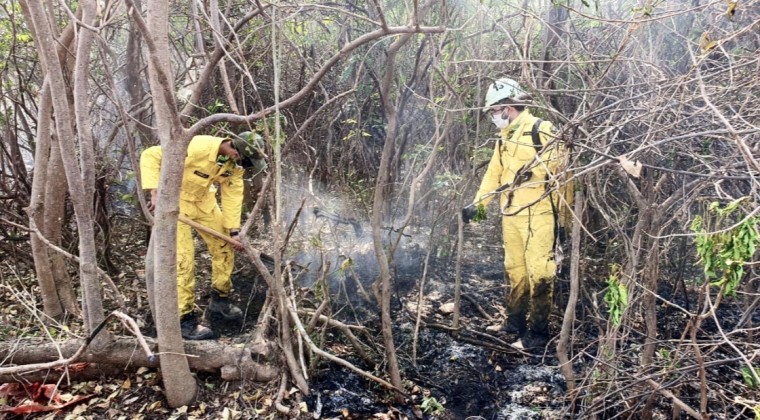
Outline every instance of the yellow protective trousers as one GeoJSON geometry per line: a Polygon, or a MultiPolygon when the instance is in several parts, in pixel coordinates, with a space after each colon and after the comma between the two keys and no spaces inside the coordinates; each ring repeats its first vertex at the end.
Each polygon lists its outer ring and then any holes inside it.
{"type": "Polygon", "coordinates": [[[510,321],[524,326],[528,315],[527,328],[538,333],[547,333],[549,316],[551,311],[553,294],[553,282],[556,271],[554,256],[555,228],[555,216],[551,213],[511,216],[503,216],[502,226],[505,256],[504,263],[510,286],[510,290],[507,302],[507,310],[510,321]]]}
{"type": "MultiPolygon", "coordinates": [[[[193,312],[195,297],[195,285],[194,266],[195,256],[194,241],[192,236],[191,227],[178,221],[177,234],[177,275],[179,310],[180,316],[193,312]]],[[[234,252],[231,245],[206,233],[197,231],[205,243],[212,258],[212,287],[220,296],[225,297],[231,292],[232,286],[230,277],[234,267],[234,252]]],[[[226,235],[230,232],[223,227],[223,215],[218,205],[214,206],[211,212],[204,212],[192,202],[180,200],[180,213],[192,220],[204,226],[226,235]]]]}

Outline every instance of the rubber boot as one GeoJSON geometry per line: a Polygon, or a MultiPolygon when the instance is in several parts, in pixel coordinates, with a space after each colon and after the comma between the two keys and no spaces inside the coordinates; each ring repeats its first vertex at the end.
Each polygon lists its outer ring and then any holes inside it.
{"type": "Polygon", "coordinates": [[[211,299],[208,308],[209,313],[218,315],[228,321],[236,321],[243,318],[243,312],[236,306],[231,303],[228,297],[221,297],[218,292],[212,290],[211,299]]]}
{"type": "Polygon", "coordinates": [[[197,319],[194,313],[192,312],[182,316],[180,319],[181,334],[184,339],[189,340],[204,340],[213,338],[214,332],[209,328],[198,323],[197,319]]]}
{"type": "Polygon", "coordinates": [[[524,349],[528,350],[532,350],[543,351],[548,343],[549,337],[547,332],[536,331],[529,329],[522,338],[521,341],[524,349]]]}
{"type": "Polygon", "coordinates": [[[524,314],[513,313],[515,314],[509,314],[506,322],[502,328],[502,332],[507,334],[522,335],[526,330],[526,318],[524,314]]]}

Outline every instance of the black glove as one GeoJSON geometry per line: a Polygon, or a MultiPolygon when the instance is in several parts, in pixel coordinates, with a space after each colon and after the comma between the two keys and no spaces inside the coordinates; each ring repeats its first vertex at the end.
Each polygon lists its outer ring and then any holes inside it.
{"type": "Polygon", "coordinates": [[[475,216],[477,212],[477,210],[475,206],[469,206],[462,209],[462,218],[464,223],[466,224],[470,222],[475,216]]]}

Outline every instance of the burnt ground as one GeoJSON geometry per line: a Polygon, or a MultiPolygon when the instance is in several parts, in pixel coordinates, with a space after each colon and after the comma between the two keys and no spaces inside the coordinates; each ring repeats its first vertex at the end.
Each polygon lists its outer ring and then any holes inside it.
{"type": "MultiPolygon", "coordinates": [[[[455,277],[454,257],[447,256],[450,247],[442,247],[432,255],[421,307],[423,324],[418,333],[415,361],[413,345],[419,289],[429,232],[412,230],[402,241],[394,266],[394,294],[392,305],[395,338],[402,374],[409,398],[399,403],[383,388],[346,369],[325,361],[314,362],[310,380],[312,395],[304,399],[302,418],[366,418],[384,415],[388,418],[554,419],[576,417],[568,413],[565,382],[554,354],[554,340],[543,354],[526,355],[508,346],[517,339],[489,329],[500,324],[504,318],[505,289],[499,231],[493,218],[486,223],[466,226],[461,285],[468,299],[462,299],[461,320],[464,329],[454,336],[447,328],[453,320],[441,307],[453,300],[455,277]]],[[[166,409],[158,370],[141,369],[121,376],[61,384],[61,390],[69,395],[89,395],[87,402],[62,412],[88,418],[241,418],[273,415],[272,401],[278,384],[224,383],[216,375],[198,374],[201,392],[197,405],[178,410],[166,409]]],[[[314,232],[301,232],[301,239],[295,236],[293,258],[314,273],[331,246],[327,238],[350,242],[333,261],[329,279],[335,317],[348,323],[365,325],[368,332],[360,337],[376,363],[370,366],[356,357],[347,341],[335,331],[327,331],[324,337],[325,349],[376,375],[384,376],[384,361],[377,306],[361,298],[357,290],[357,280],[371,295],[371,284],[377,276],[373,253],[366,236],[358,238],[342,226],[325,225],[317,254],[304,243],[314,244],[314,232]]],[[[240,258],[233,279],[236,301],[246,313],[245,321],[233,325],[214,318],[208,320],[222,342],[243,343],[255,323],[267,289],[248,263],[240,258]]],[[[153,332],[144,289],[139,274],[144,245],[131,239],[120,251],[116,265],[124,268],[123,274],[114,277],[129,301],[129,311],[149,336],[153,332]]],[[[710,381],[726,380],[717,390],[725,396],[710,396],[710,410],[718,418],[741,418],[746,415],[741,406],[729,403],[732,393],[760,401],[757,392],[743,392],[739,361],[709,367],[710,381]]],[[[16,294],[0,294],[5,321],[18,323],[14,331],[7,323],[0,330],[1,339],[38,334],[28,317],[17,316],[25,311],[16,294]]],[[[576,355],[584,350],[594,355],[597,323],[585,300],[579,306],[578,319],[583,320],[576,332],[576,355]]],[[[679,338],[687,321],[681,313],[663,306],[659,315],[663,340],[679,338]]],[[[210,257],[201,251],[198,255],[198,311],[204,311],[209,298],[210,257]]],[[[568,280],[559,278],[555,288],[557,303],[551,321],[551,333],[559,332],[568,280]]],[[[724,329],[737,322],[741,312],[740,301],[725,301],[718,312],[724,329]]],[[[307,273],[299,273],[300,291],[303,306],[319,304],[312,287],[315,279],[307,273]]],[[[629,402],[611,402],[591,411],[601,418],[615,418],[629,402]]],[[[681,398],[693,407],[699,407],[697,382],[687,380],[681,398]]],[[[620,351],[619,362],[623,369],[636,370],[638,351],[620,351]]],[[[573,365],[579,374],[588,370],[594,360],[578,356],[573,365]]],[[[669,287],[661,292],[683,307],[687,300],[669,287]]],[[[736,354],[721,346],[711,357],[736,360],[736,354]]],[[[33,279],[16,274],[16,281],[34,294],[33,279]]],[[[713,336],[717,327],[709,319],[701,331],[703,337],[713,336]]],[[[670,405],[655,407],[655,413],[670,419],[670,405]]],[[[295,405],[300,398],[296,392],[287,403],[295,405]]],[[[589,277],[587,288],[601,290],[589,277]]],[[[760,323],[760,311],[756,311],[753,322],[760,323]]],[[[79,327],[73,322],[69,332],[76,333],[79,327]]],[[[586,272],[596,272],[590,262],[586,272]]],[[[125,334],[117,325],[114,332],[125,334]]],[[[304,220],[307,227],[315,221],[304,220]]]]}
{"type": "MultiPolygon", "coordinates": [[[[391,404],[384,392],[346,369],[329,368],[315,376],[312,383],[317,395],[307,400],[310,406],[321,406],[321,414],[328,417],[344,415],[346,410],[357,418],[397,410],[412,419],[424,400],[435,399],[444,409],[435,416],[447,418],[524,419],[559,418],[564,407],[564,379],[557,368],[558,362],[551,352],[544,354],[526,355],[508,346],[518,338],[489,330],[489,326],[498,327],[504,318],[505,289],[501,246],[493,232],[499,229],[490,223],[466,227],[462,274],[463,292],[470,298],[462,300],[460,321],[465,329],[455,336],[444,328],[451,325],[452,316],[440,307],[453,301],[455,280],[455,262],[453,258],[431,258],[424,294],[422,325],[419,331],[416,364],[413,359],[413,344],[419,284],[426,252],[418,243],[424,241],[429,232],[415,232],[403,239],[396,269],[392,310],[394,316],[395,338],[403,378],[409,381],[409,389],[416,390],[406,404],[391,404]],[[480,309],[488,313],[492,320],[487,319],[480,309]]],[[[356,287],[347,287],[351,307],[362,309],[364,316],[376,315],[376,309],[351,293],[356,287]]],[[[372,270],[361,277],[372,279],[377,275],[372,270]]],[[[558,328],[559,318],[555,315],[551,326],[558,328]]],[[[375,316],[368,321],[379,331],[375,316]]],[[[369,291],[370,283],[363,285],[369,291]]]]}

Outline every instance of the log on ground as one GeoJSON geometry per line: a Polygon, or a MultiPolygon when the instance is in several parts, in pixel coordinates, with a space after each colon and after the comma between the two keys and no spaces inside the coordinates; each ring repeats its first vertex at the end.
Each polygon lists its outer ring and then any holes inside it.
{"type": "MultiPolygon", "coordinates": [[[[219,373],[224,380],[249,380],[259,382],[267,382],[279,376],[279,369],[268,361],[272,352],[268,344],[262,343],[239,347],[220,343],[215,341],[188,341],[184,344],[191,370],[219,373]]],[[[74,355],[84,342],[83,340],[68,340],[54,344],[47,340],[31,338],[16,340],[9,342],[0,342],[0,382],[12,378],[3,374],[3,367],[51,362],[74,355]]],[[[148,359],[135,338],[117,338],[97,352],[87,350],[76,362],[87,362],[118,367],[123,369],[143,367],[159,367],[158,361],[148,359]]],[[[154,340],[146,339],[150,348],[158,354],[158,346],[154,340]]],[[[14,378],[23,378],[24,375],[13,375],[14,378]]]]}

